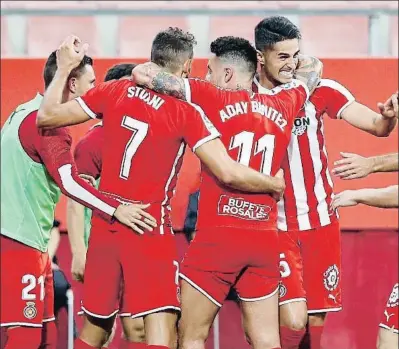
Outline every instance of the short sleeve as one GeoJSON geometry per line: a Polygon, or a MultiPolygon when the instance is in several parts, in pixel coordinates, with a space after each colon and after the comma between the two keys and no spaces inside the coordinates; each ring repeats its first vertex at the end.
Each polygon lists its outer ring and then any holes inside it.
{"type": "Polygon", "coordinates": [[[82,96],[75,99],[80,105],[85,112],[93,119],[97,118],[101,119],[105,109],[105,105],[115,86],[115,81],[108,81],[110,82],[101,83],[91,89],[82,96]]]}
{"type": "Polygon", "coordinates": [[[184,79],[186,101],[190,103],[198,104],[199,105],[203,105],[212,104],[215,99],[217,100],[219,96],[218,96],[221,90],[219,88],[207,81],[195,78],[188,79],[184,79]]]}
{"type": "Polygon", "coordinates": [[[212,123],[205,114],[203,110],[198,106],[194,104],[187,105],[187,109],[184,113],[182,122],[183,132],[183,136],[185,141],[189,145],[194,153],[199,147],[207,142],[220,137],[220,133],[218,131],[212,123]]]}
{"type": "Polygon", "coordinates": [[[84,174],[89,175],[97,179],[101,176],[102,158],[103,128],[100,126],[95,126],[79,141],[75,148],[74,157],[76,164],[77,169],[79,174],[84,174]]]}
{"type": "Polygon", "coordinates": [[[355,101],[354,97],[344,86],[337,82],[333,80],[327,79],[322,79],[319,85],[316,90],[317,94],[322,98],[325,106],[325,111],[330,118],[336,119],[340,119],[343,110],[349,105],[355,101]]]}

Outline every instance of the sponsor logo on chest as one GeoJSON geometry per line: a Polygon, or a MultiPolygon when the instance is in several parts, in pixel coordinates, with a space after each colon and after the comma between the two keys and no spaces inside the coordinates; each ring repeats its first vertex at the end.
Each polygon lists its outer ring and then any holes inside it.
{"type": "Polygon", "coordinates": [[[271,210],[270,206],[252,203],[242,198],[238,198],[232,197],[225,195],[221,195],[219,200],[218,207],[218,215],[225,216],[230,216],[242,219],[248,220],[265,221],[269,220],[269,214],[271,210]]]}

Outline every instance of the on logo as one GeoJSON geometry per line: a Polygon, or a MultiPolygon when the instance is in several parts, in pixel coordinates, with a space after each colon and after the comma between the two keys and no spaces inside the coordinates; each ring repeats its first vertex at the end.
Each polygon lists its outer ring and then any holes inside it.
{"type": "Polygon", "coordinates": [[[310,124],[310,119],[307,117],[299,117],[301,118],[296,118],[294,121],[294,126],[292,130],[292,133],[297,136],[303,135],[306,132],[307,128],[310,124]]]}

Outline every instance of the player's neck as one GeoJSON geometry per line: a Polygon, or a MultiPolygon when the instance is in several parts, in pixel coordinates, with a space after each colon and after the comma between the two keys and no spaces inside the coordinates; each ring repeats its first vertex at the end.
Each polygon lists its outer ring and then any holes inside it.
{"type": "Polygon", "coordinates": [[[261,86],[268,89],[272,89],[277,86],[273,81],[268,78],[264,70],[262,68],[258,75],[258,80],[261,86]]]}
{"type": "Polygon", "coordinates": [[[252,77],[251,79],[241,78],[236,80],[236,89],[239,90],[251,90],[252,88],[252,77]]]}

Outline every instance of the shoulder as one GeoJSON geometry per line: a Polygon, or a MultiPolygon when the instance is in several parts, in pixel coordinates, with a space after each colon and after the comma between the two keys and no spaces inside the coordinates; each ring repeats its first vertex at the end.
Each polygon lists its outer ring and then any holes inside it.
{"type": "Polygon", "coordinates": [[[345,93],[348,91],[347,88],[337,81],[336,80],[328,79],[321,79],[317,87],[316,88],[314,93],[321,93],[326,90],[339,91],[337,92],[345,93]]]}

